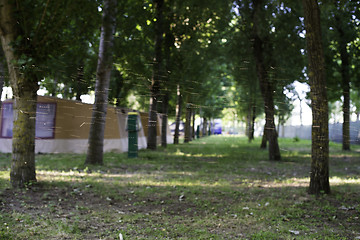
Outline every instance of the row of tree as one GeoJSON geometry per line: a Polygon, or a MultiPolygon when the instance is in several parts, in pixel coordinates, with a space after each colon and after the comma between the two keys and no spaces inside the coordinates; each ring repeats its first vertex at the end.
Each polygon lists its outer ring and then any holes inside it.
{"type": "Polygon", "coordinates": [[[193,116],[194,109],[204,104],[204,100],[210,102],[211,106],[202,108],[202,116],[212,116],[222,108],[216,106],[224,102],[218,100],[213,96],[223,94],[217,76],[211,76],[210,72],[214,72],[211,66],[216,60],[218,41],[216,34],[219,25],[224,23],[231,4],[214,1],[211,8],[204,8],[208,3],[189,1],[123,1],[105,0],[100,2],[87,0],[71,1],[13,1],[1,0],[0,31],[1,43],[8,67],[9,83],[13,90],[14,108],[13,148],[11,174],[11,182],[14,187],[23,187],[26,183],[36,180],[34,147],[35,141],[36,95],[40,86],[45,88],[51,96],[60,93],[65,97],[80,99],[83,94],[95,89],[95,100],[86,163],[95,164],[102,164],[102,152],[104,127],[108,102],[125,105],[128,94],[142,96],[137,99],[143,107],[149,107],[148,148],[156,150],[156,138],[157,112],[163,113],[164,131],[167,123],[166,118],[170,102],[176,102],[178,111],[176,119],[181,119],[183,106],[186,106],[186,115],[193,116]],[[150,104],[146,99],[150,98],[150,104]]]}
{"type": "MultiPolygon", "coordinates": [[[[36,180],[34,147],[36,94],[39,87],[46,88],[49,94],[78,99],[91,90],[95,91],[95,99],[86,164],[102,164],[102,146],[107,104],[130,105],[128,96],[135,95],[141,110],[149,109],[148,149],[157,149],[156,138],[157,114],[162,113],[162,130],[165,137],[168,116],[175,116],[176,124],[174,143],[179,143],[179,121],[185,116],[185,142],[191,141],[194,115],[198,114],[204,118],[204,127],[209,119],[219,116],[224,107],[234,106],[247,123],[247,132],[250,142],[253,137],[255,119],[265,112],[265,122],[262,147],[268,142],[269,160],[281,160],[274,117],[278,116],[278,124],[284,123],[292,109],[291,100],[284,93],[284,88],[294,92],[293,81],[310,82],[313,117],[313,165],[310,192],[330,191],[325,182],[328,177],[328,139],[327,134],[328,102],[343,99],[344,126],[343,149],[349,150],[350,85],[355,93],[360,85],[355,67],[358,61],[359,42],[358,35],[359,13],[357,9],[358,1],[338,1],[321,3],[321,14],[316,0],[303,0],[303,3],[284,0],[246,0],[224,1],[165,0],[127,1],[106,0],[102,1],[80,0],[35,1],[31,0],[16,1],[0,0],[0,38],[8,69],[9,81],[14,93],[14,120],[11,180],[14,187],[23,187],[27,182],[36,180]],[[327,94],[325,89],[335,89],[327,94]],[[305,66],[307,55],[309,66],[305,66]],[[305,31],[307,47],[305,47],[305,31]]],[[[162,145],[166,147],[166,139],[162,139],[162,145]]]]}

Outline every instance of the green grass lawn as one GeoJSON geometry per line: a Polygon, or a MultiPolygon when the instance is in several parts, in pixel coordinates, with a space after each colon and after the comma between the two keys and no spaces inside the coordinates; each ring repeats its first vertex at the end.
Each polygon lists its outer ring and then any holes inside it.
{"type": "Polygon", "coordinates": [[[126,154],[106,153],[104,166],[84,166],[85,155],[69,154],[45,154],[36,156],[37,178],[39,182],[23,190],[14,190],[10,188],[9,179],[10,155],[0,154],[0,239],[119,239],[119,233],[126,239],[360,239],[360,146],[352,145],[352,152],[343,152],[340,144],[330,143],[330,179],[332,194],[320,196],[308,195],[306,191],[309,183],[310,155],[311,142],[303,140],[295,142],[291,139],[279,139],[282,157],[281,162],[269,162],[267,151],[259,149],[260,139],[248,144],[246,137],[235,137],[214,136],[195,140],[189,144],[169,145],[167,149],[161,148],[154,152],[145,150],[140,151],[138,159],[128,159],[126,154]]]}

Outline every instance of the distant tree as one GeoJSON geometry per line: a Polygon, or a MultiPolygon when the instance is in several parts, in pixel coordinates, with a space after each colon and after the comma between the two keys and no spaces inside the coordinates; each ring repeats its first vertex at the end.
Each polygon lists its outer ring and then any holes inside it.
{"type": "Polygon", "coordinates": [[[148,125],[147,148],[153,150],[157,149],[157,106],[158,100],[160,96],[160,86],[162,74],[161,71],[161,66],[163,58],[162,47],[164,31],[163,26],[163,14],[164,0],[154,0],[155,10],[155,18],[156,20],[154,24],[155,32],[155,49],[153,63],[153,72],[150,89],[151,95],[150,100],[150,104],[148,125]]]}
{"type": "MultiPolygon", "coordinates": [[[[171,87],[167,86],[171,83],[171,74],[172,70],[171,57],[171,53],[174,47],[174,38],[172,32],[171,34],[170,25],[170,21],[168,20],[164,22],[166,22],[166,26],[164,46],[164,52],[165,68],[164,66],[165,72],[163,73],[162,90],[162,114],[161,137],[161,143],[162,147],[167,147],[168,123],[169,101],[171,91],[171,87]]],[[[170,12],[169,8],[167,12],[170,12]]]]}
{"type": "Polygon", "coordinates": [[[108,91],[110,83],[111,70],[113,65],[112,58],[113,60],[113,47],[116,18],[117,0],[104,0],[102,8],[103,14],[99,50],[99,54],[96,75],[95,102],[93,108],[90,130],[88,141],[88,149],[85,164],[103,164],[103,146],[108,100],[108,91]]]}
{"type": "Polygon", "coordinates": [[[253,21],[254,25],[253,29],[254,45],[254,56],[256,65],[256,69],[260,86],[264,101],[265,116],[266,120],[265,126],[266,132],[266,136],[269,142],[269,160],[281,160],[280,150],[278,143],[278,137],[275,126],[274,112],[274,105],[273,92],[275,89],[273,82],[271,82],[266,65],[264,53],[265,52],[264,47],[265,43],[264,34],[264,24],[263,18],[263,14],[264,2],[260,0],[253,1],[254,7],[253,21]]]}
{"type": "Polygon", "coordinates": [[[335,89],[328,95],[329,101],[339,101],[341,98],[343,115],[343,129],[342,134],[343,146],[342,144],[343,150],[350,150],[350,94],[351,82],[355,80],[353,76],[355,69],[352,65],[352,60],[356,55],[353,46],[357,38],[357,23],[355,22],[360,20],[356,17],[356,13],[358,6],[358,1],[334,1],[326,4],[323,9],[324,29],[326,28],[327,45],[326,54],[325,54],[328,66],[327,69],[328,87],[335,89]]]}
{"type": "Polygon", "coordinates": [[[313,122],[312,125],[312,156],[309,192],[311,194],[330,193],[329,174],[329,150],[328,115],[328,106],[326,86],[325,65],[321,33],[320,16],[320,12],[317,0],[303,0],[304,16],[306,32],[307,52],[309,64],[308,71],[311,93],[311,101],[313,122]]]}
{"type": "Polygon", "coordinates": [[[173,144],[179,144],[180,131],[179,127],[180,128],[181,119],[182,111],[183,100],[182,99],[182,93],[180,84],[178,84],[177,87],[177,95],[176,110],[175,123],[174,140],[173,144]]]}

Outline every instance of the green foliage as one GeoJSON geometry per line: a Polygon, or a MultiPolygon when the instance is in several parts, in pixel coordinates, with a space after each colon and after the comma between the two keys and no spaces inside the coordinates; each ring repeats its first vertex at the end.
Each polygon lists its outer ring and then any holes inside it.
{"type": "MultiPolygon", "coordinates": [[[[265,1],[264,5],[267,8],[262,10],[262,15],[266,24],[261,25],[260,34],[264,42],[264,59],[267,73],[274,88],[274,102],[277,114],[281,123],[284,123],[290,115],[293,108],[291,101],[283,93],[285,88],[291,88],[291,83],[295,80],[303,81],[304,56],[300,50],[305,48],[305,41],[298,35],[302,30],[302,25],[300,19],[300,12],[296,10],[299,6],[299,3],[278,1],[265,1]]],[[[253,38],[252,34],[253,30],[252,15],[254,10],[251,1],[236,1],[234,7],[233,18],[230,25],[233,31],[229,38],[228,54],[227,57],[232,60],[230,64],[236,85],[237,110],[244,120],[252,117],[251,109],[256,108],[255,117],[263,113],[263,103],[261,98],[260,87],[258,84],[255,66],[255,61],[253,57],[253,38]]]]}
{"type": "MultiPolygon", "coordinates": [[[[357,60],[356,59],[357,53],[358,31],[359,16],[356,14],[358,3],[357,1],[335,1],[332,3],[324,4],[322,7],[322,17],[325,47],[325,51],[327,76],[327,83],[330,90],[328,93],[328,98],[330,102],[339,101],[342,95],[342,80],[342,64],[340,52],[341,45],[346,45],[346,50],[349,55],[349,64],[354,65],[357,60]]],[[[350,81],[357,81],[356,72],[353,66],[349,68],[350,77],[350,81]]]]}
{"type": "Polygon", "coordinates": [[[57,70],[49,68],[48,61],[52,59],[57,59],[70,50],[69,45],[75,48],[79,46],[79,42],[75,42],[80,38],[86,38],[96,25],[97,6],[96,2],[92,2],[87,0],[81,0],[77,1],[37,1],[35,4],[34,1],[22,1],[17,3],[15,17],[18,22],[17,37],[13,45],[15,52],[18,57],[17,64],[21,65],[21,69],[24,73],[37,74],[39,79],[47,75],[51,72],[57,70]],[[79,7],[81,6],[82,11],[78,12],[79,7]]]}

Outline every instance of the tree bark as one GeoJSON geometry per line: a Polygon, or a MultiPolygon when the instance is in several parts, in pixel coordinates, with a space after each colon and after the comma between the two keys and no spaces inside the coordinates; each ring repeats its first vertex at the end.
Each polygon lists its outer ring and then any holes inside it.
{"type": "Polygon", "coordinates": [[[157,146],[157,104],[160,93],[161,72],[162,56],[162,52],[163,32],[164,34],[163,27],[163,10],[164,0],[154,0],[155,10],[156,14],[155,31],[155,55],[153,65],[153,73],[151,87],[150,109],[149,112],[148,133],[147,144],[147,148],[152,150],[156,150],[157,146]]]}
{"type": "Polygon", "coordinates": [[[103,146],[108,99],[108,92],[109,88],[112,64],[112,59],[116,16],[117,0],[104,0],[102,23],[97,70],[96,76],[95,103],[93,109],[88,144],[87,156],[85,162],[87,164],[103,164],[103,146]]]}
{"type": "Polygon", "coordinates": [[[267,147],[267,130],[266,130],[267,128],[265,124],[263,132],[262,141],[260,147],[262,149],[266,149],[267,147]]]}
{"type": "Polygon", "coordinates": [[[178,83],[177,88],[177,96],[176,113],[176,120],[174,136],[174,144],[179,144],[179,140],[180,130],[179,132],[180,123],[182,112],[182,98],[180,86],[178,83]]]}
{"type": "Polygon", "coordinates": [[[12,148],[12,156],[10,176],[10,182],[14,188],[24,188],[28,183],[36,181],[35,162],[35,129],[36,107],[38,84],[37,76],[31,70],[26,74],[20,72],[20,66],[17,65],[18,57],[15,52],[12,44],[18,36],[18,23],[14,16],[15,6],[11,5],[10,1],[4,0],[0,0],[0,36],[2,46],[7,63],[11,86],[13,91],[14,100],[13,105],[14,118],[12,148]]]}
{"type": "Polygon", "coordinates": [[[208,135],[207,130],[207,123],[208,125],[207,119],[205,116],[203,119],[203,123],[202,136],[204,136],[204,137],[208,135]]]}
{"type": "Polygon", "coordinates": [[[330,193],[329,176],[329,150],[328,115],[328,105],[326,88],[325,65],[322,42],[321,36],[320,13],[319,7],[316,0],[303,0],[304,14],[306,32],[307,50],[309,65],[308,74],[310,82],[310,91],[312,111],[312,116],[313,120],[312,125],[312,156],[309,192],[311,194],[330,193]]]}
{"type": "Polygon", "coordinates": [[[266,136],[269,142],[269,160],[281,160],[280,150],[278,143],[278,137],[275,126],[274,115],[273,87],[268,77],[264,61],[264,46],[263,48],[264,43],[260,36],[260,27],[263,21],[261,21],[261,10],[263,6],[263,0],[255,0],[254,3],[254,39],[254,55],[256,64],[256,68],[262,94],[264,101],[264,105],[266,121],[265,127],[266,129],[266,136]]]}

